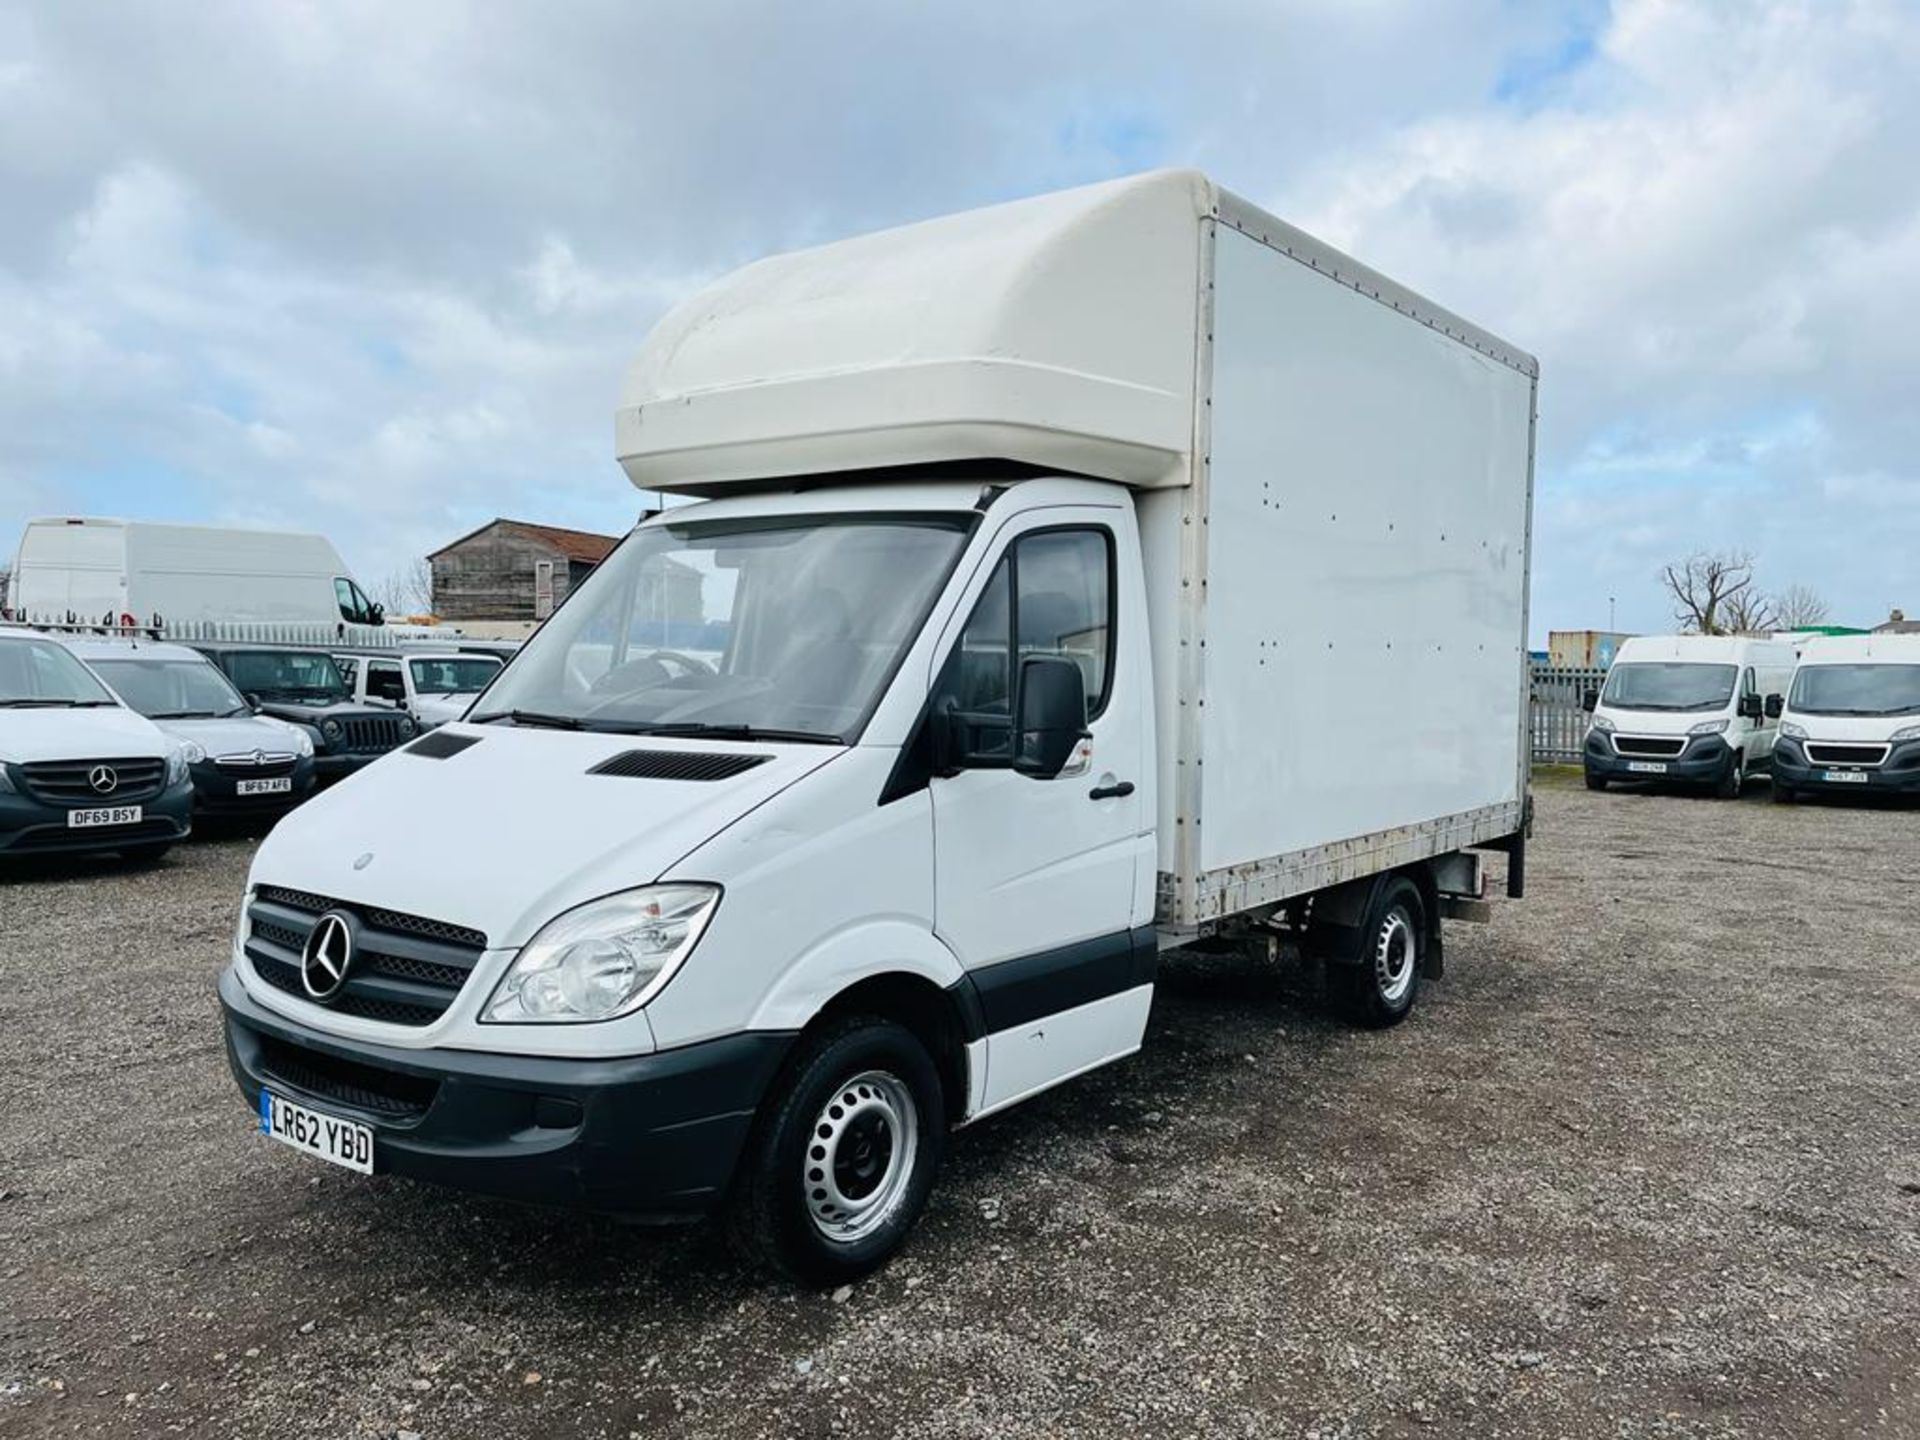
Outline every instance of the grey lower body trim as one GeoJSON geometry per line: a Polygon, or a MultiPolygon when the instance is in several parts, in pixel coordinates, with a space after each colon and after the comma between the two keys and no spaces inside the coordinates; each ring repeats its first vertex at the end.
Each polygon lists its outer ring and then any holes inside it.
{"type": "Polygon", "coordinates": [[[1168,872],[1159,873],[1156,924],[1164,929],[1189,932],[1226,917],[1459,850],[1486,845],[1520,831],[1525,823],[1525,799],[1517,800],[1202,873],[1186,886],[1168,872]]]}

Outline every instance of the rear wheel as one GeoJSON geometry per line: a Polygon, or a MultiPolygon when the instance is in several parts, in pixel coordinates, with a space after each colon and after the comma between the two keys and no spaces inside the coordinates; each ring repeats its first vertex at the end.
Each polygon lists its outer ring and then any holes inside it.
{"type": "Polygon", "coordinates": [[[1402,874],[1380,885],[1362,927],[1359,963],[1330,967],[1328,976],[1340,1008],[1350,1021],[1371,1028],[1385,1028],[1399,1023],[1410,1013],[1417,997],[1427,944],[1427,919],[1420,889],[1402,874]]]}
{"type": "Polygon", "coordinates": [[[852,1280],[883,1265],[906,1239],[931,1192],[945,1144],[945,1110],[939,1075],[924,1045],[907,1028],[876,1016],[841,1018],[802,1038],[756,1125],[728,1217],[731,1236],[743,1253],[807,1284],[826,1285],[852,1280]]]}

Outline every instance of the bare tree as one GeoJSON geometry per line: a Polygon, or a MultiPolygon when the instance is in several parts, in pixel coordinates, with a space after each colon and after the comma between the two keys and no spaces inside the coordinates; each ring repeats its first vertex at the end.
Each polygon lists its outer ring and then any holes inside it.
{"type": "Polygon", "coordinates": [[[1701,551],[1663,569],[1661,577],[1674,604],[1674,616],[1685,632],[1712,635],[1730,633],[1741,627],[1733,622],[1759,620],[1766,609],[1753,590],[1753,557],[1748,551],[1707,552],[1701,551]]]}
{"type": "Polygon", "coordinates": [[[1829,606],[1811,587],[1796,584],[1788,587],[1773,598],[1774,617],[1778,627],[1785,630],[1797,630],[1825,624],[1830,614],[1829,606]]]}
{"type": "Polygon", "coordinates": [[[1723,602],[1719,616],[1720,633],[1736,635],[1764,634],[1775,629],[1777,619],[1773,600],[1757,593],[1750,587],[1728,595],[1723,602]]]}
{"type": "Polygon", "coordinates": [[[388,614],[395,616],[430,612],[432,603],[432,578],[430,562],[423,558],[416,558],[403,568],[392,572],[384,580],[373,587],[373,596],[388,614]]]}

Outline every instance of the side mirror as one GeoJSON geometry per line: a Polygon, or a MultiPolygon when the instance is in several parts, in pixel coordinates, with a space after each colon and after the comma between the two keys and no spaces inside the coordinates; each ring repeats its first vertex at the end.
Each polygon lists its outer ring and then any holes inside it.
{"type": "Polygon", "coordinates": [[[1777,693],[1767,695],[1764,704],[1764,714],[1766,718],[1777,719],[1782,716],[1784,709],[1784,697],[1777,693]]]}
{"type": "Polygon", "coordinates": [[[1088,732],[1085,681],[1080,667],[1071,660],[1057,656],[1036,656],[1025,659],[1020,666],[1016,705],[1013,771],[1033,778],[1052,779],[1058,776],[1088,732]]]}
{"type": "Polygon", "coordinates": [[[253,692],[246,692],[242,697],[247,706],[256,714],[261,711],[262,703],[259,695],[253,692]]]}
{"type": "Polygon", "coordinates": [[[1599,691],[1595,689],[1586,689],[1583,694],[1581,704],[1584,711],[1591,713],[1596,710],[1599,700],[1599,691]]]}
{"type": "Polygon", "coordinates": [[[1738,714],[1745,718],[1756,720],[1761,719],[1763,712],[1763,703],[1760,695],[1748,693],[1740,695],[1738,703],[1738,714]]]}
{"type": "Polygon", "coordinates": [[[371,602],[368,609],[368,624],[375,626],[381,626],[384,622],[385,613],[383,605],[377,602],[371,602]]]}

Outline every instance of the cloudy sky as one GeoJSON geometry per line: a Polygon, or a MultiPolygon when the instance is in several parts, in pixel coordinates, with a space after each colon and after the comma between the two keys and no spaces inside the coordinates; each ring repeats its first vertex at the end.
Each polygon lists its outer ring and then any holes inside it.
{"type": "Polygon", "coordinates": [[[98,513],[323,529],[371,582],[495,513],[617,531],[640,505],[611,458],[611,407],[622,366],[662,309],[718,271],[772,250],[1153,166],[1191,165],[1540,355],[1543,367],[1535,628],[1605,626],[1660,628],[1659,564],[1701,546],[1751,548],[1766,586],[1811,585],[1853,622],[1920,605],[1920,11],[1917,0],[1567,0],[1185,0],[1181,3],[747,3],[198,0],[193,5],[0,1],[0,553],[32,513],[98,513]]]}

